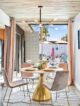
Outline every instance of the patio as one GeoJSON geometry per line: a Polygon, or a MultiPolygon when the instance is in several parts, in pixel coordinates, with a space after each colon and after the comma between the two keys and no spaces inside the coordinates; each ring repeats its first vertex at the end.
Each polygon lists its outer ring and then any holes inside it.
{"type": "MultiPolygon", "coordinates": [[[[25,90],[25,95],[26,95],[24,99],[23,91],[22,87],[21,89],[17,88],[13,89],[13,90],[10,100],[9,106],[46,106],[47,103],[47,106],[50,106],[51,101],[49,102],[42,102],[38,103],[40,102],[36,102],[32,100],[31,101],[31,105],[30,103],[29,96],[28,98],[26,86],[24,86],[25,90]],[[14,102],[16,103],[13,103],[14,102]]],[[[79,92],[75,86],[70,86],[69,89],[67,88],[68,95],[70,106],[80,106],[80,90],[79,92]]],[[[52,99],[53,97],[53,102],[54,106],[68,106],[67,100],[66,97],[64,90],[60,92],[58,92],[58,97],[56,101],[56,97],[55,93],[57,92],[52,92],[53,96],[52,99]]],[[[30,94],[31,98],[32,96],[32,95],[37,84],[37,79],[34,84],[34,85],[33,89],[32,86],[31,82],[29,85],[29,89],[31,93],[30,94]]],[[[0,94],[1,102],[3,97],[4,95],[4,91],[5,93],[6,88],[2,89],[0,86],[0,92],[1,96],[0,94]]],[[[0,105],[1,106],[6,106],[6,104],[10,91],[10,89],[9,89],[6,97],[4,102],[1,104],[0,105]]],[[[20,75],[19,73],[16,77],[16,73],[14,73],[14,80],[18,79],[16,80],[20,79],[20,75]]],[[[3,80],[2,76],[1,78],[0,76],[0,82],[4,81],[3,80]]],[[[50,80],[47,81],[52,82],[50,80]]]]}

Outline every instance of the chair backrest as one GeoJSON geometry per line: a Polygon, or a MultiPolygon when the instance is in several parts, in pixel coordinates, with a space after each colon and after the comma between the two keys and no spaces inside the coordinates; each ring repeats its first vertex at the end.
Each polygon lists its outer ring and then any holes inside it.
{"type": "Polygon", "coordinates": [[[64,69],[64,71],[68,71],[68,64],[66,63],[60,63],[59,66],[60,67],[64,69]]]}
{"type": "MultiPolygon", "coordinates": [[[[33,73],[31,73],[28,71],[29,72],[21,71],[21,77],[24,78],[28,78],[33,76],[33,73]]],[[[31,67],[33,65],[30,63],[23,63],[21,66],[21,68],[31,67]]]]}
{"type": "Polygon", "coordinates": [[[22,65],[21,63],[21,68],[27,67],[31,67],[33,65],[29,63],[23,63],[22,65]]]}
{"type": "Polygon", "coordinates": [[[57,70],[56,75],[52,84],[51,90],[54,91],[58,91],[63,89],[67,87],[68,83],[68,81],[69,71],[58,71],[57,70]]]}
{"type": "Polygon", "coordinates": [[[28,78],[33,76],[33,73],[31,73],[28,71],[29,72],[21,71],[21,77],[24,78],[28,78]]]}

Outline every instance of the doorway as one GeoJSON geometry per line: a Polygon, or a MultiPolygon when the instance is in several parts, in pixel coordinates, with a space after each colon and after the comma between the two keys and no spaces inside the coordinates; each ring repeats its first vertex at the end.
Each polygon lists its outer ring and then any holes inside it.
{"type": "Polygon", "coordinates": [[[14,46],[16,46],[15,59],[15,71],[17,71],[19,73],[21,62],[21,35],[17,33],[16,36],[16,45],[14,46]]]}

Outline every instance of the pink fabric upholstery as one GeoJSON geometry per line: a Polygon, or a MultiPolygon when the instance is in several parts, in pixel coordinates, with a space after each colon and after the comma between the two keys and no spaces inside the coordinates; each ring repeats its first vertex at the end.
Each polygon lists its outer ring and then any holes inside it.
{"type": "Polygon", "coordinates": [[[21,68],[27,67],[31,67],[33,65],[29,63],[23,63],[22,65],[21,63],[21,68]]]}
{"type": "MultiPolygon", "coordinates": [[[[22,71],[21,72],[21,77],[24,78],[29,78],[33,76],[33,73],[29,73],[29,70],[28,72],[22,71]]],[[[29,63],[23,63],[21,66],[21,68],[31,67],[33,65],[29,63]]]]}
{"type": "Polygon", "coordinates": [[[63,89],[67,87],[68,83],[68,79],[69,73],[68,71],[57,71],[56,74],[55,79],[54,77],[53,81],[51,85],[50,84],[46,85],[48,84],[42,84],[50,90],[53,91],[58,91],[63,89]]]}
{"type": "Polygon", "coordinates": [[[22,71],[21,72],[21,77],[24,78],[29,78],[33,76],[33,73],[22,71]]]}
{"type": "Polygon", "coordinates": [[[68,71],[58,71],[57,73],[56,71],[56,76],[53,82],[51,89],[53,91],[58,91],[63,89],[67,87],[68,83],[68,79],[69,73],[68,71]]]}
{"type": "Polygon", "coordinates": [[[64,71],[68,71],[68,64],[66,63],[60,63],[59,66],[60,67],[64,69],[64,71]]]}
{"type": "Polygon", "coordinates": [[[28,84],[28,83],[23,80],[19,80],[15,81],[11,82],[13,81],[9,81],[8,76],[5,70],[3,70],[4,72],[5,82],[8,87],[13,88],[17,87],[28,84]]]}

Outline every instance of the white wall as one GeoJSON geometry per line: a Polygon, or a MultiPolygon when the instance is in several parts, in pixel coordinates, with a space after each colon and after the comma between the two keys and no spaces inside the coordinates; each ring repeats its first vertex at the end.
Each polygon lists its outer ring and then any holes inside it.
{"type": "Polygon", "coordinates": [[[78,49],[78,30],[80,30],[80,14],[79,14],[75,17],[73,25],[73,32],[74,40],[73,38],[74,51],[74,55],[75,69],[75,84],[79,90],[80,88],[80,49],[78,49]]]}
{"type": "MultiPolygon", "coordinates": [[[[43,49],[43,54],[47,56],[51,56],[52,48],[54,48],[54,57],[58,56],[56,55],[60,56],[62,54],[66,54],[66,56],[68,52],[67,49],[67,44],[54,44],[50,43],[46,44],[44,42],[42,47],[43,49]],[[58,50],[56,50],[56,47],[58,47],[58,50]]],[[[40,43],[39,54],[41,54],[41,45],[40,43]]]]}
{"type": "Polygon", "coordinates": [[[2,10],[0,8],[0,28],[4,28],[5,25],[10,26],[10,19],[8,15],[2,10]]]}
{"type": "Polygon", "coordinates": [[[26,62],[28,60],[32,60],[33,64],[34,63],[39,61],[39,35],[35,33],[25,32],[25,41],[26,45],[25,49],[27,50],[25,50],[26,54],[25,52],[26,56],[26,62]]]}

